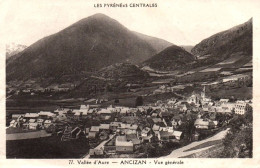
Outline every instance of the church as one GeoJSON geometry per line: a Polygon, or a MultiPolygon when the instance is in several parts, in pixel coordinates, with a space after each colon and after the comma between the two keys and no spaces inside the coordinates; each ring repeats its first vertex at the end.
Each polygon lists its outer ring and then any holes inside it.
{"type": "Polygon", "coordinates": [[[191,96],[187,99],[187,102],[190,104],[194,103],[195,105],[199,107],[199,106],[212,101],[211,100],[211,99],[207,97],[206,96],[206,89],[204,85],[203,91],[200,93],[202,94],[200,94],[193,92],[191,96]]]}

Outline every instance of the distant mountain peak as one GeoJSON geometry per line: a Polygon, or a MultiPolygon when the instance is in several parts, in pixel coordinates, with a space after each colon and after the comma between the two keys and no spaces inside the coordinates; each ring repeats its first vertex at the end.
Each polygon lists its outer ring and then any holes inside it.
{"type": "Polygon", "coordinates": [[[194,60],[195,62],[195,57],[191,54],[182,48],[175,45],[171,45],[173,46],[168,47],[159,53],[155,55],[143,63],[144,66],[148,66],[153,69],[157,70],[166,71],[170,71],[177,70],[185,68],[185,65],[191,64],[194,60]]]}
{"type": "Polygon", "coordinates": [[[8,59],[13,56],[24,50],[24,49],[28,47],[26,45],[18,44],[17,44],[13,42],[9,44],[6,44],[6,59],[8,59]]]}
{"type": "Polygon", "coordinates": [[[161,43],[162,39],[157,39],[155,45],[151,45],[148,41],[137,36],[136,34],[129,30],[117,21],[103,14],[99,13],[81,20],[55,34],[49,36],[39,40],[30,46],[21,53],[16,55],[16,59],[14,60],[7,61],[7,80],[18,79],[32,78],[40,76],[44,78],[51,76],[59,78],[62,75],[68,75],[79,74],[87,72],[95,72],[104,67],[117,63],[127,62],[135,64],[141,63],[157,53],[157,49],[153,47],[157,44],[161,43]]]}
{"type": "Polygon", "coordinates": [[[246,36],[252,36],[252,18],[251,18],[246,22],[244,23],[233,27],[229,29],[215,34],[203,40],[198,44],[191,50],[192,53],[197,56],[201,56],[210,54],[214,51],[218,51],[220,50],[219,47],[223,46],[229,43],[235,43],[234,39],[243,36],[245,36],[245,33],[249,33],[246,36]]]}
{"type": "Polygon", "coordinates": [[[253,37],[252,22],[252,17],[246,22],[241,24],[233,27],[229,29],[215,34],[203,40],[192,49],[190,52],[198,58],[199,64],[208,65],[213,65],[222,61],[226,60],[227,61],[221,64],[226,67],[238,67],[243,64],[253,59],[252,58],[252,41],[253,37]]]}
{"type": "Polygon", "coordinates": [[[83,24],[88,24],[97,22],[100,23],[107,23],[111,22],[116,23],[122,25],[119,22],[112,18],[106,15],[101,13],[97,13],[97,14],[92,15],[80,20],[72,25],[83,24]]]}
{"type": "Polygon", "coordinates": [[[88,17],[99,18],[103,18],[112,19],[110,17],[102,13],[97,13],[88,17]]]}

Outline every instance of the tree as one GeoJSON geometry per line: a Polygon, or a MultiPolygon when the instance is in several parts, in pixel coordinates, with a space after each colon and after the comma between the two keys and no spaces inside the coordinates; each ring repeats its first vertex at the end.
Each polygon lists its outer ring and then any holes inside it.
{"type": "Polygon", "coordinates": [[[138,96],[136,99],[135,107],[136,106],[142,106],[143,104],[143,100],[142,96],[138,96]]]}
{"type": "Polygon", "coordinates": [[[117,103],[115,104],[119,103],[119,99],[115,99],[114,103],[117,103]]]}
{"type": "Polygon", "coordinates": [[[253,121],[253,113],[252,115],[253,111],[252,107],[248,105],[245,115],[245,117],[247,124],[250,123],[254,122],[253,121]]]}

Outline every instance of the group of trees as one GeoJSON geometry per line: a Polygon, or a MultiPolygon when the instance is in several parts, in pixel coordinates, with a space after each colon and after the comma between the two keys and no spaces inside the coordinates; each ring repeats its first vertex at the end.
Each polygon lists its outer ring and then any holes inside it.
{"type": "Polygon", "coordinates": [[[252,108],[249,108],[246,113],[246,114],[242,116],[240,115],[235,115],[232,120],[231,118],[230,125],[230,130],[223,142],[224,146],[224,149],[220,157],[227,158],[252,158],[253,152],[252,154],[253,143],[253,139],[252,141],[253,136],[252,123],[253,118],[252,113],[252,108]]]}

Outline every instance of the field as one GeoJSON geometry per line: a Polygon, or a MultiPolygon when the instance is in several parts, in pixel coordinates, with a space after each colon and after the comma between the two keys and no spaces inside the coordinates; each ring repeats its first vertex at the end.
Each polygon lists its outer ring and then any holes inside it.
{"type": "Polygon", "coordinates": [[[6,144],[6,157],[9,158],[43,158],[41,159],[47,158],[51,159],[52,158],[79,158],[86,154],[89,150],[89,144],[87,140],[88,139],[82,139],[65,142],[60,141],[60,137],[54,136],[51,137],[34,139],[23,140],[11,141],[7,141],[6,144]]]}
{"type": "Polygon", "coordinates": [[[221,89],[215,90],[211,92],[207,93],[210,96],[214,99],[223,98],[233,98],[242,100],[247,99],[252,99],[252,87],[244,87],[240,88],[230,89],[225,90],[227,89],[221,89]]]}

